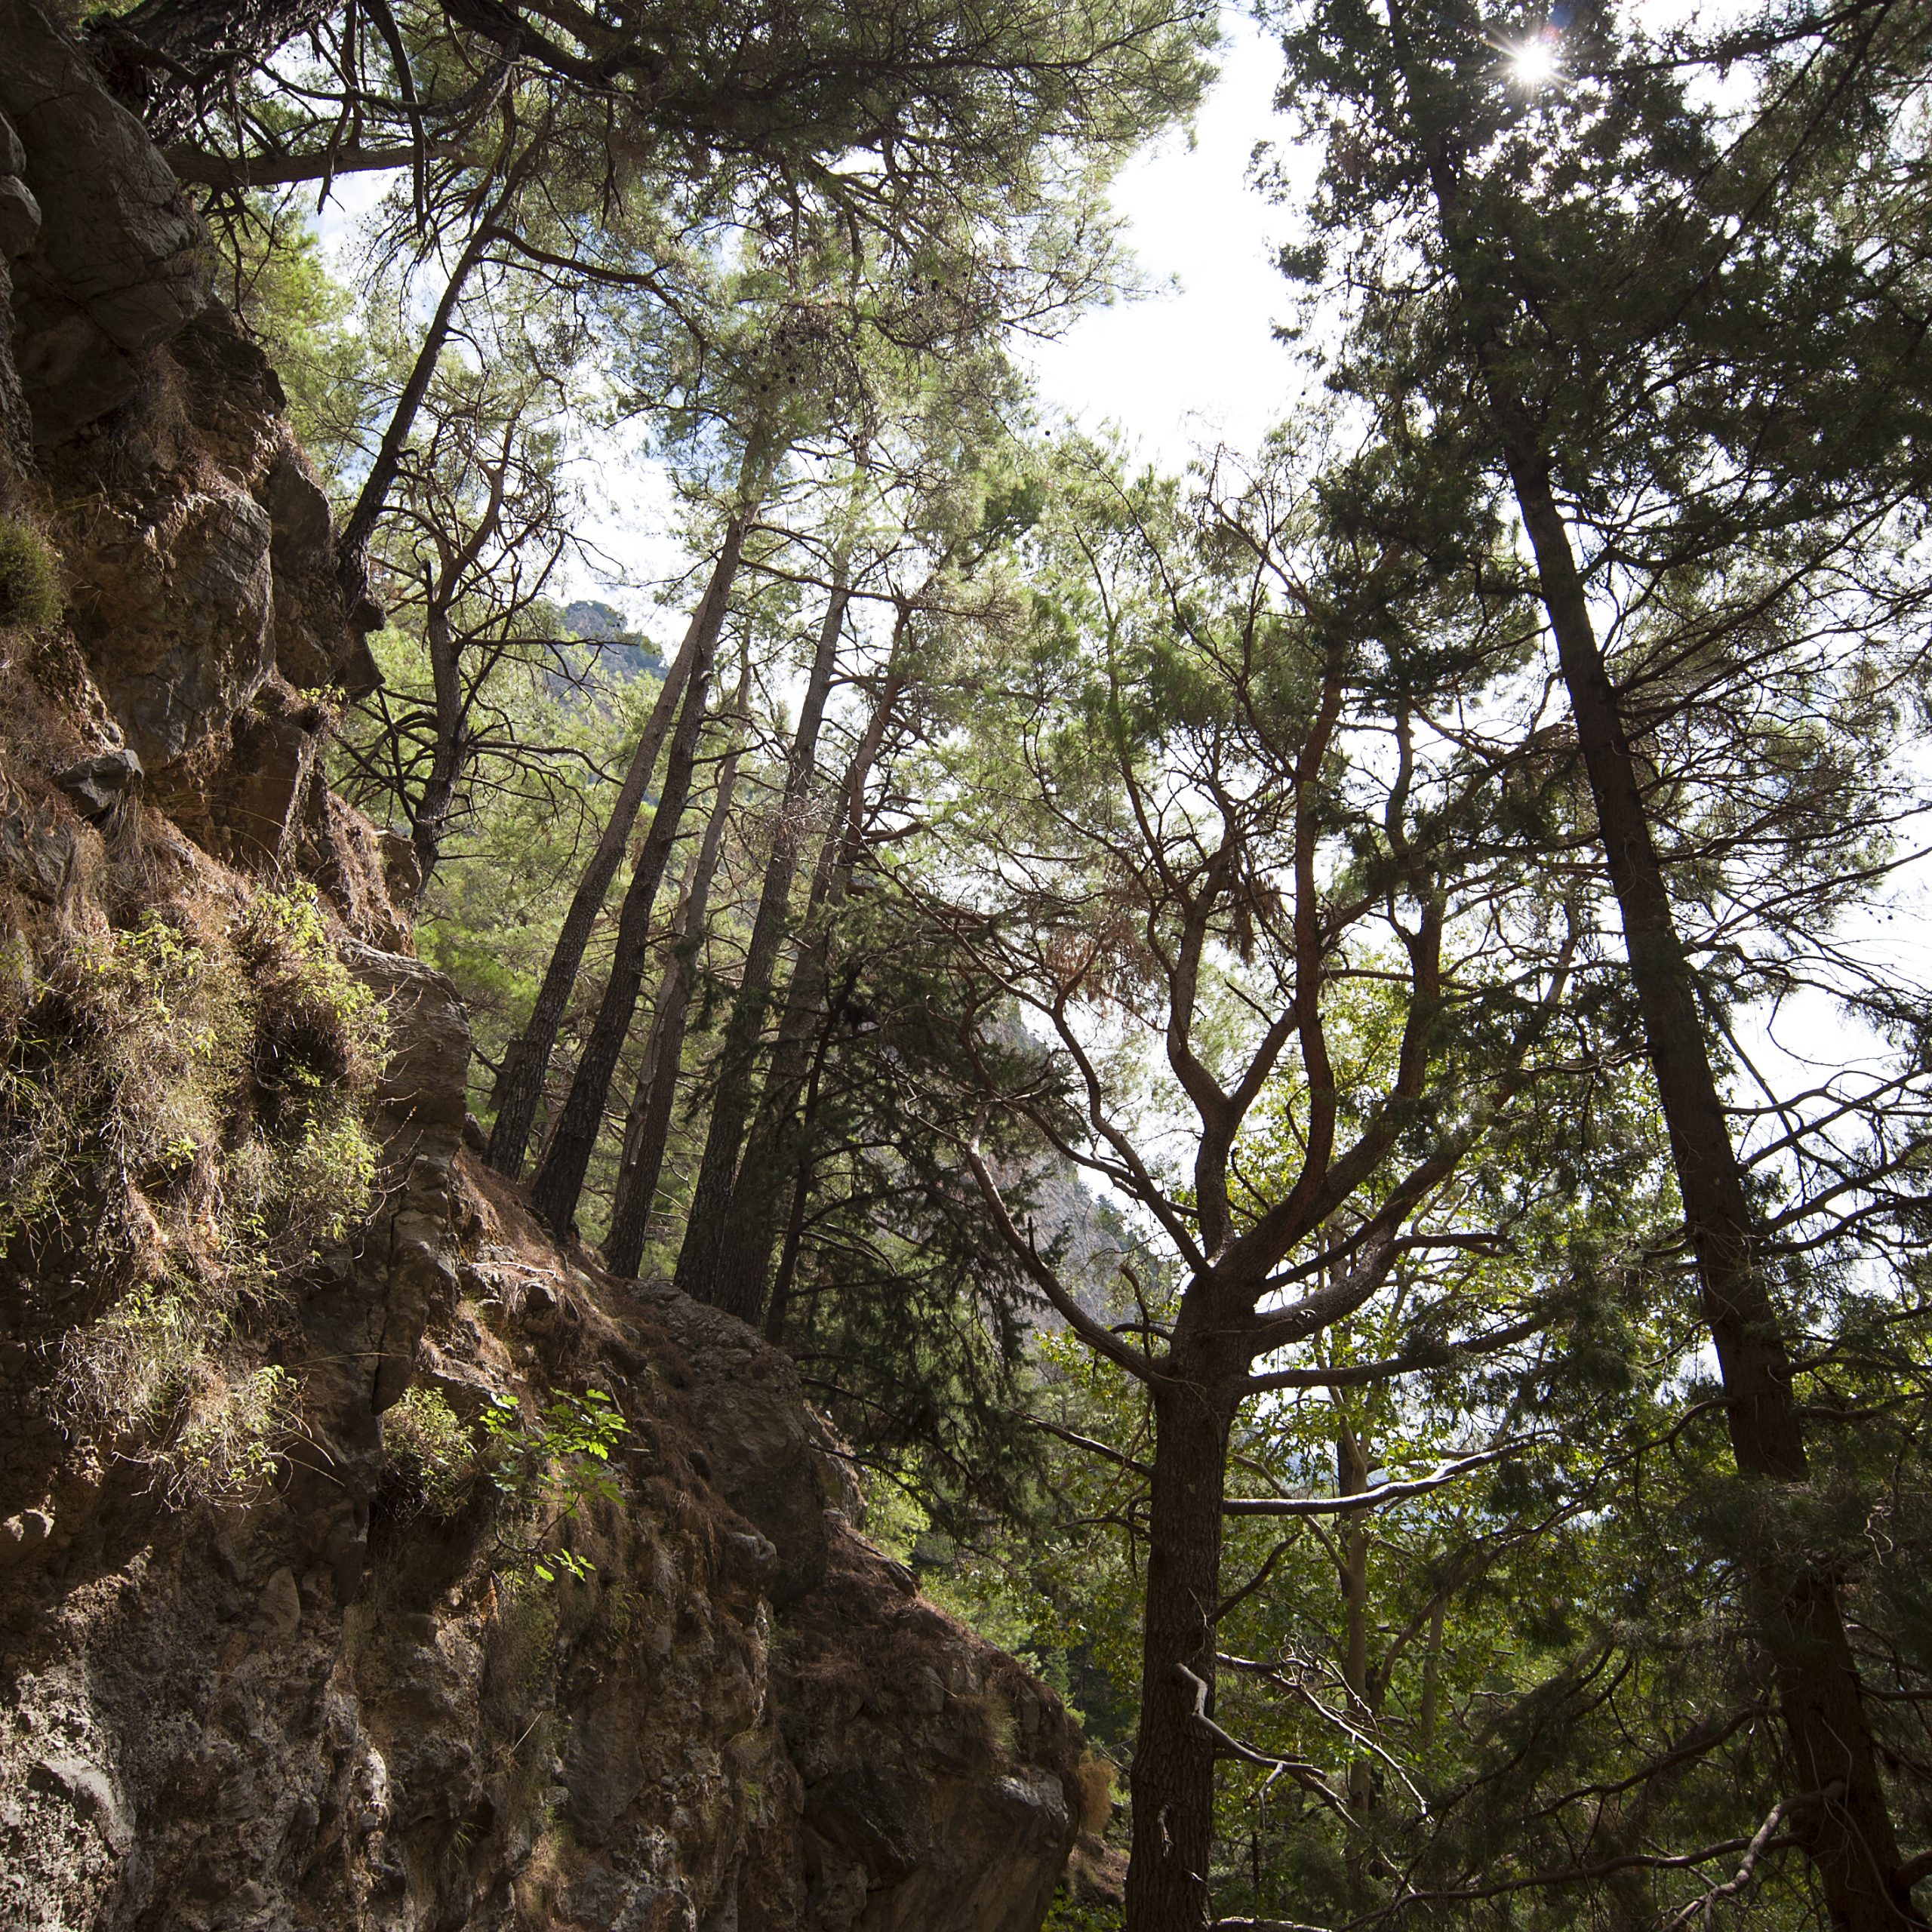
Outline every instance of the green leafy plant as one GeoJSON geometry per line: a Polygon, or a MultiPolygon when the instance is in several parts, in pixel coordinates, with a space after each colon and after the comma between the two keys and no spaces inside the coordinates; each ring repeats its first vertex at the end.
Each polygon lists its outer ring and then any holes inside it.
{"type": "Polygon", "coordinates": [[[475,1445],[444,1395],[435,1389],[420,1385],[411,1387],[381,1418],[382,1440],[385,1457],[390,1467],[401,1473],[426,1509],[441,1518],[454,1515],[466,1500],[477,1462],[475,1445]]]}
{"type": "Polygon", "coordinates": [[[621,1502],[623,1494],[608,1468],[611,1453],[629,1428],[610,1396],[593,1388],[580,1396],[559,1392],[527,1422],[521,1404],[508,1396],[492,1395],[481,1417],[492,1484],[508,1506],[509,1521],[500,1540],[509,1558],[506,1566],[549,1583],[561,1571],[580,1580],[591,1572],[588,1561],[568,1548],[546,1546],[554,1532],[593,1500],[621,1502]]]}
{"type": "Polygon", "coordinates": [[[280,1442],[294,1424],[295,1380],[279,1365],[248,1366],[229,1347],[224,1312],[185,1287],[141,1287],[124,1297],[97,1324],[66,1337],[62,1351],[63,1407],[69,1421],[89,1431],[134,1436],[130,1458],[150,1468],[163,1494],[174,1504],[240,1500],[254,1492],[271,1472],[280,1442]]]}
{"type": "Polygon", "coordinates": [[[189,1398],[162,1464],[168,1494],[175,1503],[237,1498],[252,1494],[271,1474],[283,1438],[293,1425],[294,1382],[286,1369],[269,1364],[251,1370],[205,1376],[189,1398]]]}

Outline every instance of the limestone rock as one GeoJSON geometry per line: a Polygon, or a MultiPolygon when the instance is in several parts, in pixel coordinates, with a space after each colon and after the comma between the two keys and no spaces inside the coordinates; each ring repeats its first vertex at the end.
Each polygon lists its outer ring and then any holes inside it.
{"type": "Polygon", "coordinates": [[[829,1546],[826,1513],[829,1498],[820,1467],[823,1448],[811,1425],[796,1373],[789,1360],[735,1318],[665,1287],[646,1287],[639,1291],[647,1306],[662,1321],[690,1361],[692,1378],[689,1400],[725,1500],[773,1543],[778,1558],[770,1590],[774,1602],[783,1608],[816,1587],[825,1576],[829,1546]]]}
{"type": "Polygon", "coordinates": [[[32,0],[0,0],[0,42],[8,54],[0,69],[0,105],[22,149],[22,174],[42,216],[37,245],[22,264],[26,299],[17,306],[26,338],[18,360],[34,412],[36,441],[58,440],[131,395],[134,377],[125,356],[166,341],[209,303],[210,291],[198,228],[170,171],[137,121],[104,90],[70,40],[32,0]]]}
{"type": "Polygon", "coordinates": [[[226,849],[239,863],[269,869],[285,864],[300,835],[301,803],[314,774],[326,715],[303,702],[278,678],[266,681],[250,710],[236,720],[231,731],[229,753],[218,777],[205,786],[210,817],[223,833],[226,849]]]}
{"type": "Polygon", "coordinates": [[[361,633],[351,620],[337,578],[332,513],[327,496],[292,440],[278,454],[257,492],[273,530],[271,552],[274,582],[273,642],[277,667],[290,683],[304,690],[339,688],[353,697],[376,688],[380,679],[361,633]]]}

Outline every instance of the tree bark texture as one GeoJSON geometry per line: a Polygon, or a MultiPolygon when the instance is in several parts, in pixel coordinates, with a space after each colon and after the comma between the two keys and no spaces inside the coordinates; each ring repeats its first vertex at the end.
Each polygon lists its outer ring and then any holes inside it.
{"type": "MultiPolygon", "coordinates": [[[[1567,528],[1553,494],[1552,457],[1534,411],[1515,378],[1501,334],[1506,294],[1481,259],[1463,213],[1460,168],[1443,135],[1417,128],[1469,345],[1488,398],[1494,433],[1531,542],[1595,811],[1699,1275],[1703,1315],[1718,1355],[1734,1456],[1740,1473],[1778,1486],[1802,1484],[1809,1473],[1789,1355],[1755,1244],[1755,1226],[1709,1056],[1707,1038],[1621,712],[1596,635],[1567,528]]],[[[1837,1932],[1888,1932],[1927,1924],[1898,1880],[1898,1846],[1833,1577],[1762,1549],[1739,1552],[1761,1608],[1753,1620],[1773,1665],[1792,1755],[1792,1800],[1818,1795],[1797,1817],[1837,1932]]],[[[1407,88],[1425,112],[1449,111],[1411,54],[1401,0],[1389,0],[1392,35],[1407,88]]]]}
{"type": "MultiPolygon", "coordinates": [[[[616,1274],[632,1275],[640,1263],[656,1198],[677,1091],[694,971],[692,951],[702,938],[709,897],[731,814],[741,751],[735,743],[721,768],[712,810],[687,882],[659,992],[645,1060],[626,1121],[609,1230],[604,1244],[606,1263],[616,1274]]],[[[746,690],[741,682],[737,707],[741,713],[746,690]]]]}
{"type": "Polygon", "coordinates": [[[609,978],[557,1125],[531,1188],[531,1206],[561,1239],[568,1238],[623,1045],[631,1027],[647,962],[652,911],[688,798],[698,740],[705,721],[710,666],[708,660],[693,666],[669,757],[663,791],[623,900],[609,978]]]}
{"type": "Polygon", "coordinates": [[[509,1045],[491,1097],[495,1120],[487,1155],[490,1166],[515,1180],[521,1173],[556,1038],[580,974],[585,951],[624,853],[672,715],[695,666],[708,671],[727,613],[749,519],[748,512],[731,518],[704,593],[639,740],[595,850],[573,896],[528,1023],[509,1045]]]}
{"type": "MultiPolygon", "coordinates": [[[[821,1081],[831,1032],[829,1015],[822,1022],[807,1087],[794,1161],[790,1205],[786,1215],[778,1262],[765,1314],[764,1331],[766,1340],[775,1347],[783,1345],[806,1225],[814,1170],[812,1149],[821,1081]]],[[[761,1232],[750,1244],[751,1257],[761,1280],[768,1263],[771,1238],[768,1232],[761,1232]]]]}
{"type": "Polygon", "coordinates": [[[726,1291],[718,1268],[743,1139],[757,1100],[755,1064],[780,952],[784,942],[804,829],[801,819],[816,778],[818,740],[850,595],[841,560],[823,623],[796,728],[761,896],[719,1057],[716,1085],[704,1150],[676,1268],[675,1285],[695,1299],[712,1303],[755,1324],[764,1284],[734,1280],[726,1291]]]}
{"type": "Polygon", "coordinates": [[[400,392],[355,503],[337,537],[337,573],[344,595],[352,605],[367,595],[369,551],[374,531],[398,472],[408,439],[451,335],[463,290],[492,243],[500,238],[499,223],[546,145],[539,136],[531,139],[507,169],[494,198],[463,245],[427,325],[417,357],[400,392]]]}
{"type": "MultiPolygon", "coordinates": [[[[866,812],[865,793],[906,681],[897,669],[888,670],[866,730],[848,768],[810,892],[804,922],[808,935],[792,975],[764,1082],[729,1201],[716,1263],[718,1290],[735,1307],[758,1307],[781,1237],[778,1208],[785,1176],[800,1171],[793,1131],[801,1097],[823,1061],[823,1027],[830,968],[829,937],[825,922],[849,888],[861,846],[866,812]],[[812,1052],[814,1035],[820,1036],[819,1053],[812,1052]]],[[[795,1247],[780,1272],[789,1286],[797,1259],[795,1247]]]]}
{"type": "Polygon", "coordinates": [[[1217,1742],[1200,1718],[1204,1686],[1207,1713],[1212,1715],[1227,1441],[1235,1405],[1208,1380],[1172,1372],[1153,1389],[1156,1439],[1149,1506],[1139,1734],[1131,1774],[1132,1836],[1126,1899],[1126,1932],[1204,1932],[1211,1919],[1208,1875],[1212,1844],[1217,1742]]]}

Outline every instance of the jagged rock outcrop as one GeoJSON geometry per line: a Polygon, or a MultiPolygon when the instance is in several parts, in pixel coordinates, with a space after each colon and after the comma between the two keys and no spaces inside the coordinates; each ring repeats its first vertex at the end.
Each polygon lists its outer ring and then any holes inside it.
{"type": "Polygon", "coordinates": [[[376,832],[327,789],[318,756],[332,700],[372,674],[337,580],[328,506],[288,428],[272,371],[208,296],[194,221],[148,140],[32,0],[0,2],[0,515],[45,533],[64,568],[65,623],[0,635],[0,1007],[17,1016],[72,949],[162,913],[190,933],[248,904],[257,875],[304,875],[327,896],[337,952],[387,1015],[388,1059],[373,1100],[381,1207],[235,1315],[228,1346],[294,1394],[293,1421],[258,1478],[211,1502],[171,1502],[132,1438],[87,1438],[57,1397],[66,1340],[110,1313],[80,1224],[41,1251],[0,1232],[0,1925],[54,1930],[578,1927],[645,1932],[1033,1932],[1065,1858],[1078,1806],[1079,1734],[1050,1690],[919,1596],[909,1576],[864,1541],[853,1478],[783,1358],[730,1318],[562,1253],[463,1148],[467,1028],[449,985],[411,955],[376,832]],[[601,1397],[620,1420],[604,1487],[558,1521],[466,1463],[433,1500],[396,1450],[395,1418],[432,1395],[469,1444],[486,1414],[535,1432],[549,1403],[601,1397]]]}

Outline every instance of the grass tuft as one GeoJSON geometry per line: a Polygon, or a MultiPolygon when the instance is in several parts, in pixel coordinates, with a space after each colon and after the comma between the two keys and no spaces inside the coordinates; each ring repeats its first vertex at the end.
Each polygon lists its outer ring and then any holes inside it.
{"type": "Polygon", "coordinates": [[[63,601],[57,557],[45,539],[29,525],[14,519],[0,518],[0,628],[34,632],[52,628],[63,616],[63,601]]]}

